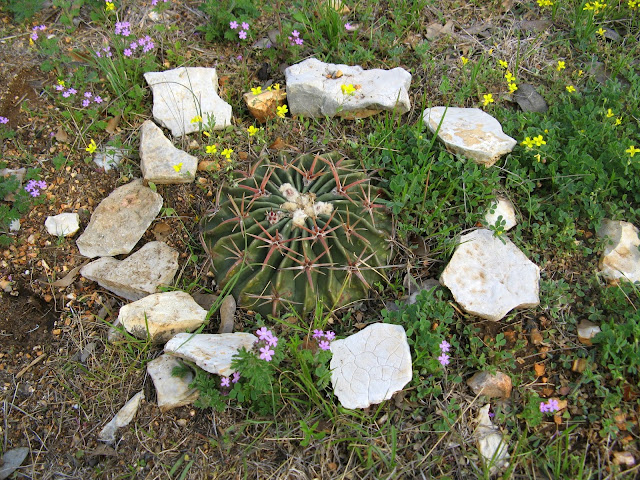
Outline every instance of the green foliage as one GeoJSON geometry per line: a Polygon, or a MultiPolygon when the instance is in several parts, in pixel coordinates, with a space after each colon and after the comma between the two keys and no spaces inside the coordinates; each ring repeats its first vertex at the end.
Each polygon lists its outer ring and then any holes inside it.
{"type": "MultiPolygon", "coordinates": [[[[0,245],[7,245],[12,243],[12,238],[8,236],[10,224],[15,220],[19,220],[21,216],[28,212],[33,203],[40,201],[32,197],[22,188],[20,188],[20,183],[15,175],[9,175],[5,177],[0,177],[0,245]],[[10,195],[13,199],[12,203],[1,201],[10,195]]],[[[29,168],[25,176],[25,183],[29,180],[34,180],[38,179],[40,170],[29,168]]],[[[6,168],[5,162],[0,162],[0,169],[6,168]]]]}
{"type": "Polygon", "coordinates": [[[225,39],[230,41],[238,39],[238,30],[234,30],[230,29],[229,25],[231,21],[235,21],[239,23],[246,21],[248,22],[258,16],[259,12],[255,5],[254,0],[205,0],[198,8],[208,15],[209,21],[207,25],[198,28],[198,30],[204,32],[207,41],[219,41],[225,39]]]}
{"type": "Polygon", "coordinates": [[[44,7],[45,0],[0,0],[0,7],[9,11],[13,16],[16,22],[20,23],[31,18],[44,7]]]}
{"type": "Polygon", "coordinates": [[[283,156],[279,162],[257,163],[240,181],[223,189],[218,210],[201,221],[203,245],[211,257],[218,284],[224,287],[236,274],[239,278],[232,293],[240,305],[274,316],[284,307],[289,307],[304,314],[313,311],[319,302],[334,309],[368,297],[371,284],[383,277],[379,268],[387,263],[392,225],[390,217],[377,199],[383,192],[371,184],[369,175],[354,162],[334,153],[320,155],[308,154],[293,160],[283,156]]]}

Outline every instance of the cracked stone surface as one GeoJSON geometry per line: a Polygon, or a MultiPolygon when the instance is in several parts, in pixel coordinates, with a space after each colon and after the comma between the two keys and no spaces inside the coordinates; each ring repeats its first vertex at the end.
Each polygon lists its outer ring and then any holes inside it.
{"type": "Polygon", "coordinates": [[[638,235],[639,231],[633,224],[623,221],[616,221],[604,219],[600,228],[597,233],[598,238],[608,238],[602,257],[599,263],[599,267],[604,277],[611,282],[615,283],[621,280],[627,280],[633,282],[640,282],[640,240],[638,235]]]}
{"type": "Polygon", "coordinates": [[[172,372],[174,368],[180,366],[181,362],[175,357],[167,354],[164,354],[147,364],[147,372],[151,377],[156,389],[158,406],[163,413],[171,409],[191,404],[198,398],[198,391],[188,387],[194,377],[193,373],[189,372],[182,377],[173,376],[172,372]]]}
{"type": "Polygon", "coordinates": [[[410,351],[404,328],[399,325],[383,324],[379,323],[371,325],[359,332],[344,339],[332,342],[331,349],[333,356],[330,364],[332,385],[335,393],[343,407],[352,409],[363,408],[390,399],[394,393],[401,390],[412,379],[412,367],[410,351]]]}
{"type": "Polygon", "coordinates": [[[514,205],[510,200],[504,197],[498,197],[495,202],[494,202],[485,216],[485,220],[488,225],[495,225],[501,215],[505,223],[503,230],[507,231],[514,227],[517,223],[514,205]]]}
{"type": "Polygon", "coordinates": [[[489,320],[498,321],[513,309],[536,307],[539,303],[539,288],[540,268],[533,263],[507,238],[494,236],[492,231],[485,229],[479,229],[460,237],[460,242],[447,266],[440,277],[440,283],[450,289],[457,303],[467,312],[489,320]]]}
{"type": "Polygon", "coordinates": [[[164,351],[169,354],[191,361],[206,371],[223,376],[230,376],[234,371],[231,367],[232,357],[243,347],[250,350],[258,339],[255,335],[238,331],[237,333],[215,334],[197,334],[181,333],[174,336],[165,346],[164,351]]]}
{"type": "Polygon", "coordinates": [[[383,111],[394,111],[403,114],[411,110],[409,92],[411,80],[411,74],[402,68],[395,68],[391,70],[376,69],[366,70],[359,66],[350,66],[342,64],[327,64],[312,57],[302,62],[287,68],[285,72],[288,105],[292,115],[320,118],[338,116],[346,118],[364,118],[383,111]],[[342,86],[352,85],[355,89],[352,95],[343,93],[342,86]]]}
{"type": "Polygon", "coordinates": [[[182,67],[162,72],[147,72],[143,76],[151,88],[153,96],[153,117],[160,125],[171,130],[173,136],[176,137],[199,131],[200,127],[199,122],[190,122],[197,115],[201,116],[203,125],[209,124],[209,116],[214,120],[214,129],[219,130],[231,124],[232,107],[218,96],[218,78],[215,68],[197,67],[182,67]]]}
{"type": "Polygon", "coordinates": [[[492,116],[477,108],[464,108],[439,106],[423,110],[423,118],[426,124],[432,132],[438,131],[438,137],[450,151],[463,155],[487,167],[491,166],[503,155],[512,151],[517,141],[504,133],[501,124],[492,116]]]}

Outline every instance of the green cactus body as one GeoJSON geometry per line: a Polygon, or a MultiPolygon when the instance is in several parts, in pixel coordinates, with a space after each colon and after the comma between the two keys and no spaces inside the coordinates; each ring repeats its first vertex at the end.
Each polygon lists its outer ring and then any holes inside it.
{"type": "Polygon", "coordinates": [[[238,274],[232,293],[241,307],[253,309],[263,314],[277,315],[282,308],[290,307],[303,314],[314,310],[318,301],[334,309],[367,298],[370,285],[383,275],[379,268],[388,261],[392,228],[391,216],[381,204],[376,203],[377,191],[369,182],[369,176],[352,161],[331,153],[322,155],[305,154],[292,161],[283,156],[280,163],[259,163],[241,180],[222,190],[217,211],[204,217],[201,222],[202,243],[212,259],[212,267],[219,285],[223,287],[238,274]]]}

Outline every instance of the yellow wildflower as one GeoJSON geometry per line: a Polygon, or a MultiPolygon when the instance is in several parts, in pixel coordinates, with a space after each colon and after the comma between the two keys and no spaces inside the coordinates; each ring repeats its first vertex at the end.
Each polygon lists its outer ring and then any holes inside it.
{"type": "Polygon", "coordinates": [[[566,88],[566,90],[570,93],[574,93],[576,91],[575,87],[571,85],[567,85],[566,88]]]}
{"type": "Polygon", "coordinates": [[[613,110],[609,108],[607,111],[606,116],[608,118],[610,118],[614,116],[615,114],[611,111],[613,110]]]}
{"type": "Polygon", "coordinates": [[[556,70],[559,71],[560,71],[566,68],[565,61],[558,61],[557,63],[556,70]]]}
{"type": "Polygon", "coordinates": [[[469,61],[469,59],[467,57],[463,56],[461,56],[460,59],[463,65],[466,65],[469,61]]]}
{"type": "Polygon", "coordinates": [[[553,6],[553,4],[552,0],[537,0],[539,7],[548,7],[553,6]]]}
{"type": "Polygon", "coordinates": [[[636,153],[640,153],[640,148],[637,148],[633,145],[632,145],[627,149],[624,151],[627,153],[629,153],[630,157],[632,157],[633,158],[636,153]]]}
{"type": "Polygon", "coordinates": [[[545,140],[544,140],[542,135],[539,135],[535,137],[531,140],[535,143],[535,145],[539,147],[547,143],[546,142],[545,140]]]}
{"type": "Polygon", "coordinates": [[[58,85],[65,86],[65,81],[63,80],[59,80],[57,81],[58,85]]]}
{"type": "Polygon", "coordinates": [[[499,60],[499,66],[505,69],[509,68],[508,67],[508,63],[507,62],[503,60],[499,60]]]}
{"type": "Polygon", "coordinates": [[[275,83],[273,86],[274,91],[275,90],[279,90],[280,89],[280,85],[279,83],[275,83]]]}
{"type": "Polygon", "coordinates": [[[577,73],[579,77],[583,75],[584,73],[584,71],[583,70],[579,70],[578,73],[577,73]]]}
{"type": "Polygon", "coordinates": [[[622,121],[622,117],[617,117],[614,123],[614,125],[619,126],[617,125],[621,125],[622,121]]]}
{"type": "Polygon", "coordinates": [[[511,93],[515,92],[518,88],[516,84],[514,83],[509,83],[508,88],[509,86],[509,92],[511,93]]]}
{"type": "Polygon", "coordinates": [[[221,153],[221,155],[225,157],[229,160],[232,153],[233,153],[233,149],[225,148],[221,153]]]}
{"type": "Polygon", "coordinates": [[[94,140],[92,138],[89,144],[85,149],[85,150],[91,154],[95,152],[97,150],[97,146],[94,140]]]}
{"type": "Polygon", "coordinates": [[[526,137],[521,143],[521,145],[525,146],[528,149],[533,148],[535,141],[529,137],[526,137]]]}
{"type": "Polygon", "coordinates": [[[601,27],[595,32],[598,34],[603,37],[605,36],[606,30],[605,30],[601,27]]]}
{"type": "Polygon", "coordinates": [[[540,154],[536,154],[535,156],[534,154],[534,158],[536,158],[537,162],[541,162],[541,156],[540,154]]]}
{"type": "Polygon", "coordinates": [[[205,150],[207,154],[213,154],[217,153],[217,145],[215,144],[211,145],[206,146],[205,150]]]}
{"type": "Polygon", "coordinates": [[[515,77],[513,75],[510,71],[507,71],[504,76],[508,83],[512,83],[515,81],[515,77]]]}
{"type": "Polygon", "coordinates": [[[259,129],[252,125],[247,130],[250,136],[254,136],[259,130],[259,129]]]}
{"type": "Polygon", "coordinates": [[[200,115],[196,115],[189,121],[192,123],[197,123],[202,122],[202,117],[200,115]]]}
{"type": "Polygon", "coordinates": [[[485,106],[485,107],[491,103],[495,102],[494,101],[492,94],[484,94],[483,97],[483,106],[485,106]]]}
{"type": "Polygon", "coordinates": [[[115,10],[115,6],[113,2],[106,2],[105,9],[107,12],[115,10]]]}
{"type": "Polygon", "coordinates": [[[182,168],[183,164],[182,162],[178,164],[173,166],[173,168],[176,172],[180,172],[182,168]]]}
{"type": "Polygon", "coordinates": [[[202,134],[208,137],[210,137],[210,133],[206,131],[203,131],[202,134]]]}
{"type": "Polygon", "coordinates": [[[628,3],[629,8],[633,9],[637,8],[639,2],[636,0],[629,0],[628,3]]]}
{"type": "Polygon", "coordinates": [[[262,91],[261,86],[259,86],[255,88],[251,88],[251,91],[253,95],[258,95],[262,93],[262,91]]]}
{"type": "Polygon", "coordinates": [[[281,105],[283,106],[278,106],[276,110],[277,110],[277,115],[281,118],[285,118],[286,113],[288,112],[288,108],[287,105],[281,105]]]}
{"type": "Polygon", "coordinates": [[[351,84],[347,84],[349,85],[342,85],[341,88],[343,94],[346,95],[352,95],[355,91],[355,87],[351,84]]]}

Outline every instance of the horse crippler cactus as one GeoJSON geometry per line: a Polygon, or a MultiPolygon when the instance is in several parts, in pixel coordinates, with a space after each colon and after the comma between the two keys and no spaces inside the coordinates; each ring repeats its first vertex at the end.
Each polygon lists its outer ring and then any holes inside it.
{"type": "Polygon", "coordinates": [[[283,308],[291,308],[302,314],[313,311],[319,301],[333,309],[366,298],[371,284],[384,277],[379,268],[388,262],[392,226],[391,215],[382,205],[376,202],[378,190],[371,184],[368,174],[354,162],[334,153],[320,155],[305,154],[292,161],[284,155],[279,163],[259,162],[240,180],[222,190],[217,211],[207,215],[201,220],[201,240],[212,261],[212,267],[220,288],[236,279],[232,292],[240,306],[253,309],[263,314],[277,315],[283,308]]]}

